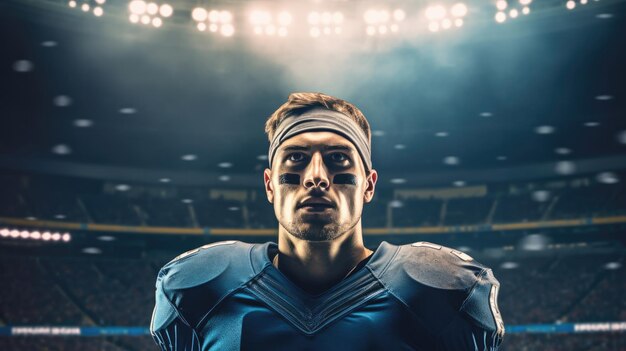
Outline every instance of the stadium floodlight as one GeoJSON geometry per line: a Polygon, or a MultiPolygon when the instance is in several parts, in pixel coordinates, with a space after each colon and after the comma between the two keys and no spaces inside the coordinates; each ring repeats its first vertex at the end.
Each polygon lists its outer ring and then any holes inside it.
{"type": "Polygon", "coordinates": [[[586,0],[580,0],[580,4],[583,5],[585,5],[589,2],[586,0]]]}
{"type": "Polygon", "coordinates": [[[194,21],[201,22],[205,21],[208,17],[207,11],[203,8],[199,7],[193,9],[191,14],[194,21]]]}
{"type": "Polygon", "coordinates": [[[576,2],[572,0],[570,0],[566,2],[566,8],[570,10],[574,9],[576,6],[576,2]]]}
{"type": "Polygon", "coordinates": [[[146,11],[147,3],[146,5],[145,1],[139,0],[134,0],[129,3],[129,8],[130,12],[134,14],[141,15],[145,13],[146,11]]]}
{"type": "Polygon", "coordinates": [[[528,6],[532,1],[533,0],[519,0],[519,3],[524,6],[528,6]]]}
{"type": "Polygon", "coordinates": [[[155,15],[157,14],[159,10],[159,6],[155,3],[151,2],[152,3],[148,3],[146,7],[146,12],[150,15],[155,15]]]}
{"type": "Polygon", "coordinates": [[[460,27],[463,26],[463,19],[459,18],[457,18],[456,20],[455,18],[454,24],[456,27],[460,27]]]}
{"type": "Polygon", "coordinates": [[[433,21],[437,21],[442,19],[445,18],[446,14],[446,10],[443,6],[439,5],[435,5],[437,6],[431,6],[426,9],[425,14],[427,19],[433,21]]]}
{"type": "Polygon", "coordinates": [[[162,26],[162,22],[161,18],[157,17],[154,17],[151,22],[154,27],[158,28],[162,26]]]}
{"type": "Polygon", "coordinates": [[[363,17],[366,24],[366,35],[372,36],[377,34],[384,35],[389,32],[396,33],[399,31],[400,27],[399,23],[405,19],[406,13],[401,9],[396,9],[392,11],[385,9],[369,9],[364,13],[363,17]]]}
{"type": "Polygon", "coordinates": [[[404,10],[400,9],[396,9],[395,11],[394,9],[393,16],[394,20],[398,21],[399,22],[403,21],[406,17],[406,13],[404,10]]]}
{"type": "Polygon", "coordinates": [[[90,5],[85,3],[86,4],[82,4],[81,7],[82,11],[87,12],[90,10],[90,5]]]}
{"type": "Polygon", "coordinates": [[[497,12],[495,16],[495,18],[496,22],[501,23],[505,22],[506,20],[506,14],[503,12],[497,12]]]}
{"type": "Polygon", "coordinates": [[[98,6],[93,9],[94,16],[99,17],[103,15],[103,9],[100,7],[98,6]]]}
{"type": "Polygon", "coordinates": [[[20,232],[17,230],[14,230],[10,231],[10,237],[14,238],[18,238],[20,236],[20,232]]]}
{"type": "Polygon", "coordinates": [[[468,10],[466,5],[462,3],[458,3],[454,5],[453,5],[450,11],[453,17],[463,17],[467,14],[468,10]]]}
{"type": "Polygon", "coordinates": [[[498,0],[496,3],[496,8],[501,11],[505,10],[508,6],[508,4],[506,0],[498,0]]]}
{"type": "Polygon", "coordinates": [[[72,8],[75,8],[77,6],[77,2],[73,0],[72,0],[68,2],[68,6],[72,8]]]}
{"type": "Polygon", "coordinates": [[[27,231],[21,231],[20,234],[20,238],[26,239],[30,237],[30,233],[27,231]]]}
{"type": "Polygon", "coordinates": [[[441,26],[443,29],[447,29],[451,28],[452,24],[451,20],[447,18],[441,21],[441,26]]]}
{"type": "Polygon", "coordinates": [[[509,13],[509,17],[512,18],[517,18],[519,13],[517,9],[511,9],[509,13]]]}
{"type": "Polygon", "coordinates": [[[528,15],[530,12],[530,8],[526,6],[526,8],[525,6],[522,10],[522,12],[524,15],[528,15]]]}
{"type": "Polygon", "coordinates": [[[342,26],[344,20],[344,16],[342,12],[336,11],[337,12],[324,11],[322,12],[314,11],[309,13],[307,17],[307,21],[309,24],[309,33],[311,37],[316,38],[320,37],[321,35],[340,34],[342,31],[341,24],[342,26]]]}
{"type": "Polygon", "coordinates": [[[62,240],[65,242],[69,242],[71,239],[71,235],[68,233],[64,233],[62,236],[62,240]]]}
{"type": "Polygon", "coordinates": [[[435,32],[439,31],[439,26],[440,28],[439,22],[433,21],[429,23],[428,28],[431,32],[435,32]]]}
{"type": "Polygon", "coordinates": [[[4,228],[2,229],[0,229],[0,236],[3,237],[8,237],[10,235],[10,231],[8,229],[4,228]]]}
{"type": "Polygon", "coordinates": [[[229,37],[233,35],[235,31],[234,28],[235,27],[231,24],[224,24],[221,29],[221,34],[226,37],[229,37]]]}
{"type": "Polygon", "coordinates": [[[167,4],[162,4],[159,8],[159,13],[162,17],[166,18],[172,16],[173,13],[173,9],[171,5],[167,4]]]}
{"type": "Polygon", "coordinates": [[[49,232],[44,232],[41,237],[41,239],[45,241],[49,241],[51,238],[51,233],[49,232]]]}
{"type": "Polygon", "coordinates": [[[30,237],[33,239],[37,240],[41,238],[41,233],[37,231],[33,231],[35,232],[30,233],[30,237]]]}

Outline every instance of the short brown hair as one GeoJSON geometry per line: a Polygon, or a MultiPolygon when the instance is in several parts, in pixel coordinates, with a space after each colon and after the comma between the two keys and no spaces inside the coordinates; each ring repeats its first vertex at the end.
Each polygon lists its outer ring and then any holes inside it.
{"type": "Polygon", "coordinates": [[[303,110],[314,107],[322,107],[342,113],[353,119],[361,128],[364,131],[369,143],[371,144],[371,135],[369,123],[362,112],[354,105],[344,100],[340,99],[321,93],[298,92],[290,94],[287,102],[278,108],[268,119],[265,124],[265,132],[267,133],[270,144],[274,138],[274,134],[278,126],[286,116],[299,110],[303,110]]]}

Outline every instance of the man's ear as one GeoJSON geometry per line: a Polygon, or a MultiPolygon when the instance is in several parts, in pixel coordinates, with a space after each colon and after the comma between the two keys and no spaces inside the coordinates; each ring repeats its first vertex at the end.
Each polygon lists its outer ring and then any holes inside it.
{"type": "Polygon", "coordinates": [[[378,178],[376,170],[372,169],[367,177],[366,181],[367,185],[364,195],[364,202],[367,203],[371,202],[374,196],[375,190],[375,186],[378,178]]]}
{"type": "Polygon", "coordinates": [[[267,167],[264,171],[264,178],[265,190],[267,198],[270,203],[273,203],[274,194],[274,190],[272,189],[271,176],[271,170],[267,167]]]}

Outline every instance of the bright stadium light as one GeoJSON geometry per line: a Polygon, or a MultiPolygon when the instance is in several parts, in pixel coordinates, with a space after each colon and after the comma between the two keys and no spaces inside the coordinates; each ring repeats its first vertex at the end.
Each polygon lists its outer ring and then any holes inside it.
{"type": "Polygon", "coordinates": [[[566,2],[566,8],[570,10],[574,9],[576,6],[576,2],[572,0],[570,0],[566,2]]]}
{"type": "Polygon", "coordinates": [[[69,242],[71,239],[71,235],[68,233],[64,233],[62,236],[62,240],[65,242],[69,242]]]}
{"type": "Polygon", "coordinates": [[[0,229],[0,236],[3,237],[8,237],[10,235],[10,231],[8,229],[4,228],[2,229],[0,229]]]}
{"type": "Polygon", "coordinates": [[[30,237],[30,233],[27,231],[21,231],[20,234],[20,238],[24,239],[28,239],[30,237]]]}
{"type": "Polygon", "coordinates": [[[201,22],[205,21],[208,17],[207,11],[203,8],[198,7],[193,9],[191,14],[194,21],[201,22]]]}
{"type": "Polygon", "coordinates": [[[204,23],[198,23],[197,25],[197,29],[200,31],[205,31],[206,29],[206,24],[204,23]]]}
{"type": "Polygon", "coordinates": [[[433,21],[429,23],[428,28],[431,32],[436,32],[438,31],[440,26],[438,22],[433,21]]]}
{"type": "Polygon", "coordinates": [[[157,28],[161,27],[162,26],[162,22],[161,18],[157,17],[156,17],[152,19],[152,25],[157,28]]]}
{"type": "Polygon", "coordinates": [[[37,240],[41,238],[41,233],[37,231],[35,231],[30,234],[30,236],[31,238],[37,240]]]}
{"type": "Polygon", "coordinates": [[[94,15],[98,17],[102,16],[103,14],[103,9],[100,7],[95,7],[93,11],[94,15]]]}
{"type": "Polygon", "coordinates": [[[139,15],[135,14],[131,14],[129,17],[130,22],[133,23],[138,23],[139,21],[139,15]]]}
{"type": "Polygon", "coordinates": [[[404,10],[400,9],[396,9],[395,11],[394,9],[393,16],[394,20],[398,21],[399,22],[403,21],[406,17],[406,13],[404,10]]]}
{"type": "Polygon", "coordinates": [[[159,7],[159,12],[161,16],[166,18],[171,16],[173,13],[173,9],[171,5],[167,4],[164,4],[159,7]]]}
{"type": "Polygon", "coordinates": [[[82,4],[81,9],[83,10],[81,11],[88,12],[90,9],[90,5],[88,4],[82,4]]]}
{"type": "Polygon", "coordinates": [[[506,14],[503,12],[497,12],[495,16],[495,18],[496,22],[501,23],[505,22],[506,20],[506,14]]]}
{"type": "Polygon", "coordinates": [[[459,27],[463,26],[463,19],[457,18],[456,20],[455,18],[454,25],[457,27],[459,27]]]}
{"type": "Polygon", "coordinates": [[[443,29],[447,29],[451,28],[452,24],[451,20],[447,18],[441,21],[441,26],[443,29]]]}
{"type": "Polygon", "coordinates": [[[10,237],[14,238],[18,238],[20,236],[20,232],[17,230],[14,230],[10,231],[10,237]]]}
{"type": "Polygon", "coordinates": [[[453,5],[450,11],[453,17],[463,17],[467,14],[468,10],[466,5],[462,3],[458,3],[454,5],[453,5]]]}
{"type": "Polygon", "coordinates": [[[439,20],[443,19],[446,15],[446,10],[443,6],[439,5],[435,5],[437,6],[432,6],[427,8],[425,14],[427,19],[433,21],[439,20]]]}
{"type": "Polygon", "coordinates": [[[501,11],[506,9],[508,6],[508,4],[506,0],[498,0],[496,3],[496,8],[501,11]]]}
{"type": "Polygon", "coordinates": [[[233,35],[235,31],[234,28],[235,27],[231,24],[224,24],[221,29],[221,34],[226,37],[229,37],[233,35]]]}
{"type": "Polygon", "coordinates": [[[533,0],[519,0],[519,3],[524,6],[528,6],[532,1],[533,0]]]}
{"type": "Polygon", "coordinates": [[[129,3],[129,8],[130,12],[134,14],[140,15],[145,14],[147,5],[146,5],[145,1],[139,0],[134,0],[129,3]]]}
{"type": "Polygon", "coordinates": [[[517,18],[518,14],[519,14],[517,9],[511,9],[509,13],[509,17],[512,18],[517,18]]]}
{"type": "Polygon", "coordinates": [[[524,7],[522,10],[522,12],[524,15],[528,15],[530,12],[530,8],[528,7],[524,7]]]}
{"type": "Polygon", "coordinates": [[[150,2],[152,3],[148,3],[146,7],[146,12],[150,15],[155,15],[158,13],[159,9],[158,5],[156,3],[150,2]]]}
{"type": "Polygon", "coordinates": [[[68,2],[68,6],[72,8],[75,8],[77,5],[76,1],[73,0],[68,2]]]}

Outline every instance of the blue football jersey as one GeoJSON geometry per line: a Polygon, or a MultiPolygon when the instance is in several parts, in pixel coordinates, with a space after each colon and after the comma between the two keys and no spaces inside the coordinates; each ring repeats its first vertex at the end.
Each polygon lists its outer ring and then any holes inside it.
{"type": "Polygon", "coordinates": [[[150,327],[153,338],[162,350],[274,350],[306,351],[363,350],[497,350],[504,336],[504,326],[497,304],[499,284],[491,270],[460,251],[426,242],[398,246],[382,242],[365,265],[323,293],[314,296],[300,289],[272,265],[271,259],[278,251],[276,243],[252,244],[235,241],[224,241],[203,246],[180,255],[161,269],[156,281],[156,302],[150,327]]]}

